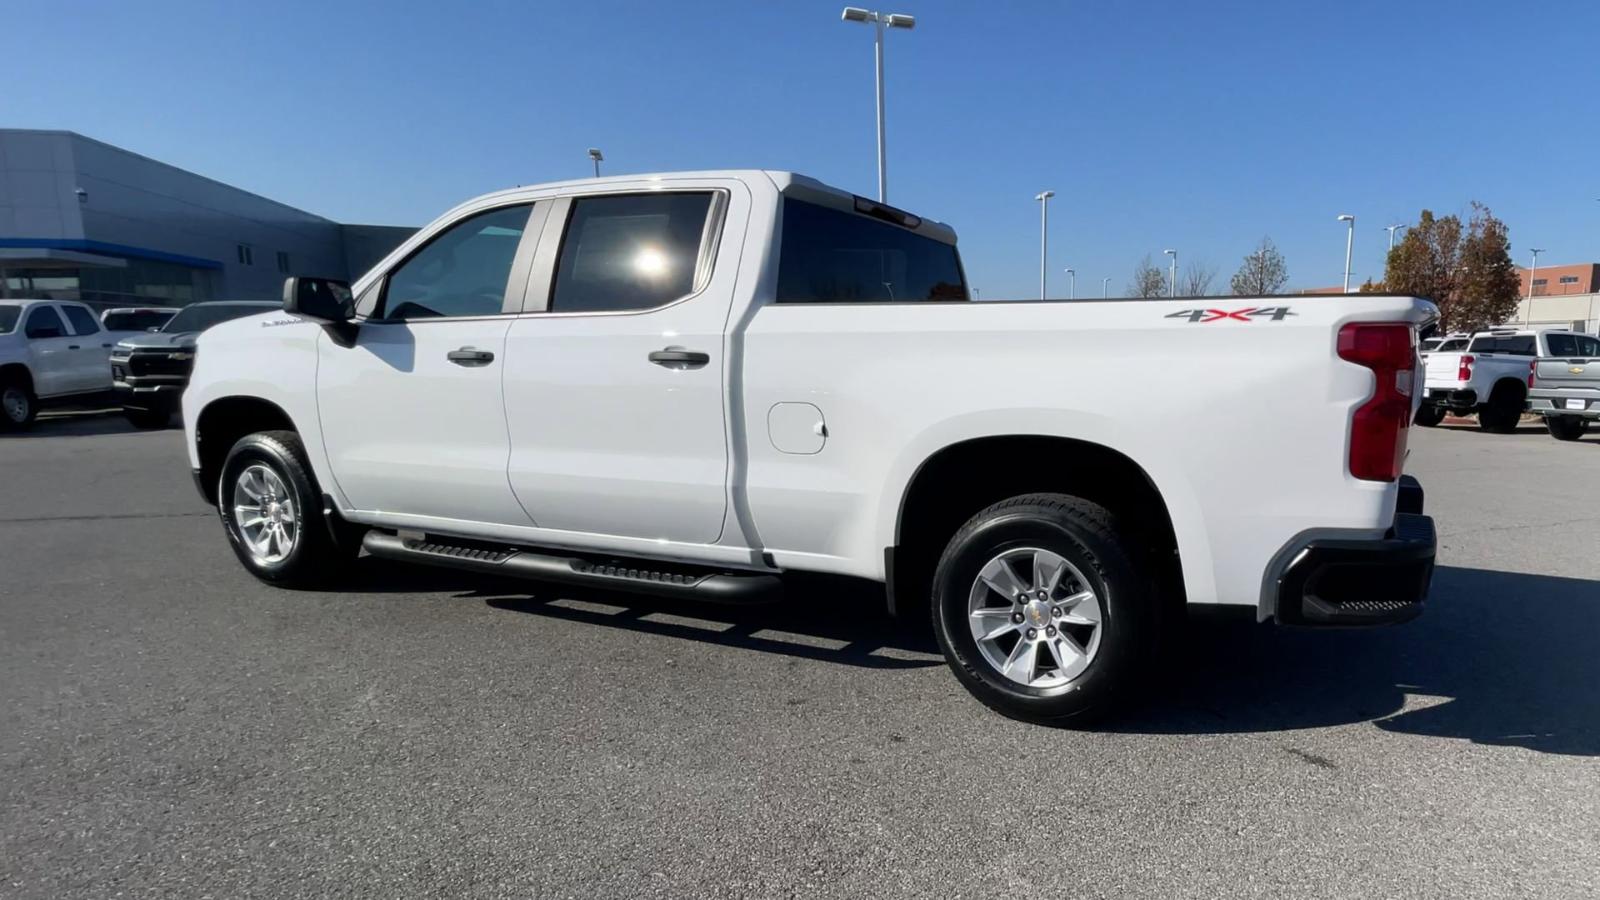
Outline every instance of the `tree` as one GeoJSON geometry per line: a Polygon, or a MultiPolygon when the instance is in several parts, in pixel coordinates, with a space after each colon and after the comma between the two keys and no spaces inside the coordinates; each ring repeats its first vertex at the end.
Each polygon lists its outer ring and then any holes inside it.
{"type": "Polygon", "coordinates": [[[1472,216],[1464,232],[1458,216],[1436,217],[1431,210],[1423,210],[1417,222],[1388,255],[1384,283],[1389,292],[1425,297],[1440,306],[1441,332],[1474,331],[1506,320],[1516,308],[1519,280],[1509,256],[1508,228],[1480,203],[1472,202],[1472,216]]]}
{"type": "Polygon", "coordinates": [[[1263,237],[1257,248],[1245,257],[1239,269],[1232,278],[1230,284],[1231,292],[1237,296],[1269,296],[1279,293],[1288,279],[1288,275],[1285,260],[1269,237],[1263,237]]]}
{"type": "Polygon", "coordinates": [[[1127,295],[1131,297],[1154,298],[1167,296],[1169,292],[1166,273],[1152,263],[1151,257],[1147,254],[1135,269],[1133,280],[1128,286],[1127,295]]]}
{"type": "Polygon", "coordinates": [[[1193,262],[1186,266],[1179,280],[1178,293],[1183,296],[1198,297],[1208,295],[1216,274],[1216,268],[1203,262],[1193,262]]]}

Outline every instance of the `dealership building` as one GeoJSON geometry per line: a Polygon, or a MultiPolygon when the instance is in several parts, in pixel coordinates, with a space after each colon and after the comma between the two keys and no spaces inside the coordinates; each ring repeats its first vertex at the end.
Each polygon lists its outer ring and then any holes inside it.
{"type": "Polygon", "coordinates": [[[83,300],[101,308],[135,305],[179,306],[199,301],[278,299],[287,275],[308,275],[353,280],[415,231],[404,227],[342,224],[144,156],[67,131],[0,129],[0,296],[83,300]]]}

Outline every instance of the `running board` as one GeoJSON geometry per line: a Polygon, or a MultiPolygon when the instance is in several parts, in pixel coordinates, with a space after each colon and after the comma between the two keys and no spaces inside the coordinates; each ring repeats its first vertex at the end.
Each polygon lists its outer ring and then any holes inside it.
{"type": "Polygon", "coordinates": [[[362,541],[363,548],[374,557],[480,572],[499,576],[677,597],[723,603],[759,602],[775,599],[781,590],[781,580],[774,574],[733,572],[667,564],[651,561],[608,559],[601,561],[579,557],[553,555],[504,545],[486,544],[432,536],[411,537],[369,529],[362,541]]]}

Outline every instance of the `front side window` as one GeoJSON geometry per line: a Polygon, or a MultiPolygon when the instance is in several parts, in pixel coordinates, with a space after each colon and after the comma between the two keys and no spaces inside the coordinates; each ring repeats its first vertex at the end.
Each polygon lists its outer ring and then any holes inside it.
{"type": "Polygon", "coordinates": [[[1465,339],[1458,338],[1454,339],[1447,339],[1436,348],[1441,352],[1451,352],[1464,350],[1469,342],[1465,339]]]}
{"type": "Polygon", "coordinates": [[[482,212],[447,228],[388,274],[377,318],[396,320],[492,315],[502,313],[510,271],[532,207],[526,204],[482,212]]]}
{"type": "Polygon", "coordinates": [[[784,201],[777,298],[779,302],[829,302],[966,301],[969,297],[955,247],[894,224],[788,197],[784,201]]]}
{"type": "Polygon", "coordinates": [[[25,336],[29,338],[48,338],[61,337],[66,335],[64,323],[53,307],[47,306],[41,306],[35,308],[29,313],[25,328],[25,336]]]}
{"type": "Polygon", "coordinates": [[[650,309],[664,305],[692,293],[712,200],[712,193],[656,193],[574,199],[557,264],[549,310],[560,312],[589,312],[650,309]]]}
{"type": "Polygon", "coordinates": [[[91,335],[99,332],[99,325],[89,311],[81,307],[68,305],[62,307],[76,335],[81,336],[91,335]]]}

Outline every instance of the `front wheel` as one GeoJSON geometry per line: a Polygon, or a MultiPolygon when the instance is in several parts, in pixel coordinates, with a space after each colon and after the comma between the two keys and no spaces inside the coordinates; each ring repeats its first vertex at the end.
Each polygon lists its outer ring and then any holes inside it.
{"type": "Polygon", "coordinates": [[[1575,441],[1581,438],[1588,428],[1588,420],[1573,416],[1545,416],[1544,422],[1549,434],[1557,440],[1566,441],[1575,441]]]}
{"type": "Polygon", "coordinates": [[[26,382],[20,379],[0,380],[0,430],[22,430],[31,425],[37,414],[37,398],[26,382]]]}
{"type": "Polygon", "coordinates": [[[1085,500],[1058,493],[1017,496],[989,507],[970,519],[949,542],[934,573],[933,623],[938,642],[958,680],[983,703],[1007,716],[1047,724],[1064,724],[1107,713],[1132,696],[1148,674],[1154,658],[1157,623],[1151,581],[1134,566],[1110,511],[1085,500]]]}
{"type": "Polygon", "coordinates": [[[230,451],[223,466],[217,489],[218,511],[234,552],[246,569],[262,581],[286,587],[312,587],[332,581],[339,574],[350,553],[336,542],[323,519],[320,495],[298,434],[290,431],[266,431],[242,437],[230,451]]]}

